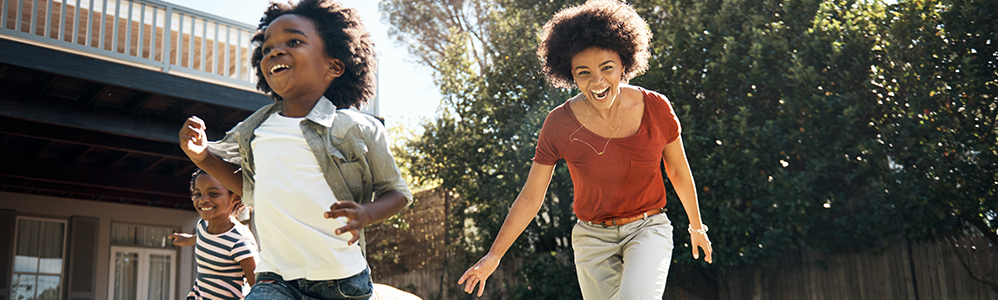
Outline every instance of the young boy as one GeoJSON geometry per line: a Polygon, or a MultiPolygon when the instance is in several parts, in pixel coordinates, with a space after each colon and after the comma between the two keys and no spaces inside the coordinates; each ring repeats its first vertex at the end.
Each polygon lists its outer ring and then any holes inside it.
{"type": "Polygon", "coordinates": [[[261,258],[257,268],[257,282],[245,299],[366,299],[372,294],[372,283],[363,251],[364,240],[362,228],[392,216],[411,203],[412,197],[388,149],[386,131],[382,124],[373,117],[349,110],[367,101],[374,93],[376,63],[372,43],[356,12],[332,0],[304,0],[296,5],[270,4],[253,39],[255,46],[252,63],[257,70],[258,89],[277,101],[260,109],[230,130],[222,140],[208,144],[205,135],[205,124],[195,116],[187,120],[179,133],[181,147],[192,161],[230,189],[240,193],[245,204],[254,206],[255,230],[260,243],[261,258]]]}

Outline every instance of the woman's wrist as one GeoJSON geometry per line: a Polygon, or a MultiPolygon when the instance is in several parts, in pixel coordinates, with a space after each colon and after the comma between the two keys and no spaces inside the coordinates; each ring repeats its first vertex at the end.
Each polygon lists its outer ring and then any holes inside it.
{"type": "Polygon", "coordinates": [[[704,235],[706,235],[707,230],[708,232],[708,227],[706,224],[702,224],[701,222],[701,228],[699,229],[695,229],[692,227],[692,223],[688,229],[688,231],[691,235],[694,233],[698,233],[704,235]]]}

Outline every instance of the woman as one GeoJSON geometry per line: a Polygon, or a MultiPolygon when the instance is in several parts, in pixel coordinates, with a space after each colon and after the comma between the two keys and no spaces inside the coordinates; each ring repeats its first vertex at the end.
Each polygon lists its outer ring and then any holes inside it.
{"type": "Polygon", "coordinates": [[[673,248],[672,226],[665,214],[666,194],[659,163],[664,161],[666,171],[687,213],[694,258],[699,258],[699,248],[704,250],[706,262],[712,262],[710,242],[700,218],[694,181],[684,152],[678,119],[665,96],[636,86],[626,85],[627,81],[647,70],[649,30],[647,25],[630,6],[613,0],[600,0],[561,10],[545,25],[538,54],[544,63],[544,70],[553,86],[564,88],[577,88],[582,92],[550,112],[542,127],[533,163],[522,191],[517,198],[488,254],[466,271],[459,281],[470,294],[479,283],[478,296],[482,295],[487,278],[493,273],[506,251],[538,212],[557,161],[563,158],[568,165],[574,187],[573,210],[579,220],[573,229],[572,240],[579,283],[585,299],[662,299],[673,248]]]}

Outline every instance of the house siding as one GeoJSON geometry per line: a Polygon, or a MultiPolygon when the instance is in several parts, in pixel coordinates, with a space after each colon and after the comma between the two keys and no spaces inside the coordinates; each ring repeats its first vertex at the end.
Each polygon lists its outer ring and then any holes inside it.
{"type": "MultiPolygon", "coordinates": [[[[96,259],[93,264],[80,264],[72,266],[77,268],[81,266],[92,268],[92,270],[73,269],[67,266],[74,263],[69,261],[64,269],[64,279],[61,286],[64,291],[70,288],[69,284],[80,280],[93,281],[93,299],[107,299],[108,293],[110,253],[110,242],[112,223],[124,223],[178,228],[183,232],[193,232],[199,217],[195,211],[151,207],[122,203],[121,204],[60,198],[14,193],[0,192],[0,211],[12,211],[15,216],[43,217],[67,220],[86,218],[96,221],[96,259]],[[81,278],[88,275],[93,278],[81,278]]],[[[194,256],[192,247],[177,248],[176,282],[175,295],[185,295],[192,285],[195,272],[194,256]]],[[[0,278],[7,278],[4,282],[0,283],[0,287],[9,287],[11,268],[9,264],[5,267],[0,263],[0,278]]],[[[76,253],[82,250],[69,247],[67,251],[67,258],[71,259],[88,253],[76,253]]],[[[13,258],[13,252],[0,250],[0,260],[10,262],[13,258]]],[[[1,226],[0,231],[13,231],[13,226],[1,226]]],[[[9,296],[9,289],[0,298],[4,299],[9,296]]],[[[9,247],[12,241],[0,245],[9,247]]],[[[70,228],[69,233],[76,232],[70,228]]]]}

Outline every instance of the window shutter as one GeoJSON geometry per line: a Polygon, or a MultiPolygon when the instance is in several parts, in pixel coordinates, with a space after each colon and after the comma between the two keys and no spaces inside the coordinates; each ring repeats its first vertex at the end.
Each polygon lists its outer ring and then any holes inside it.
{"type": "Polygon", "coordinates": [[[12,269],[12,263],[14,255],[13,249],[15,224],[16,216],[13,210],[0,210],[0,300],[7,300],[10,296],[10,288],[12,269]]]}
{"type": "Polygon", "coordinates": [[[95,300],[96,296],[95,285],[97,254],[97,247],[99,224],[99,218],[74,216],[70,220],[70,244],[66,286],[67,294],[66,299],[73,300],[95,300]]]}

